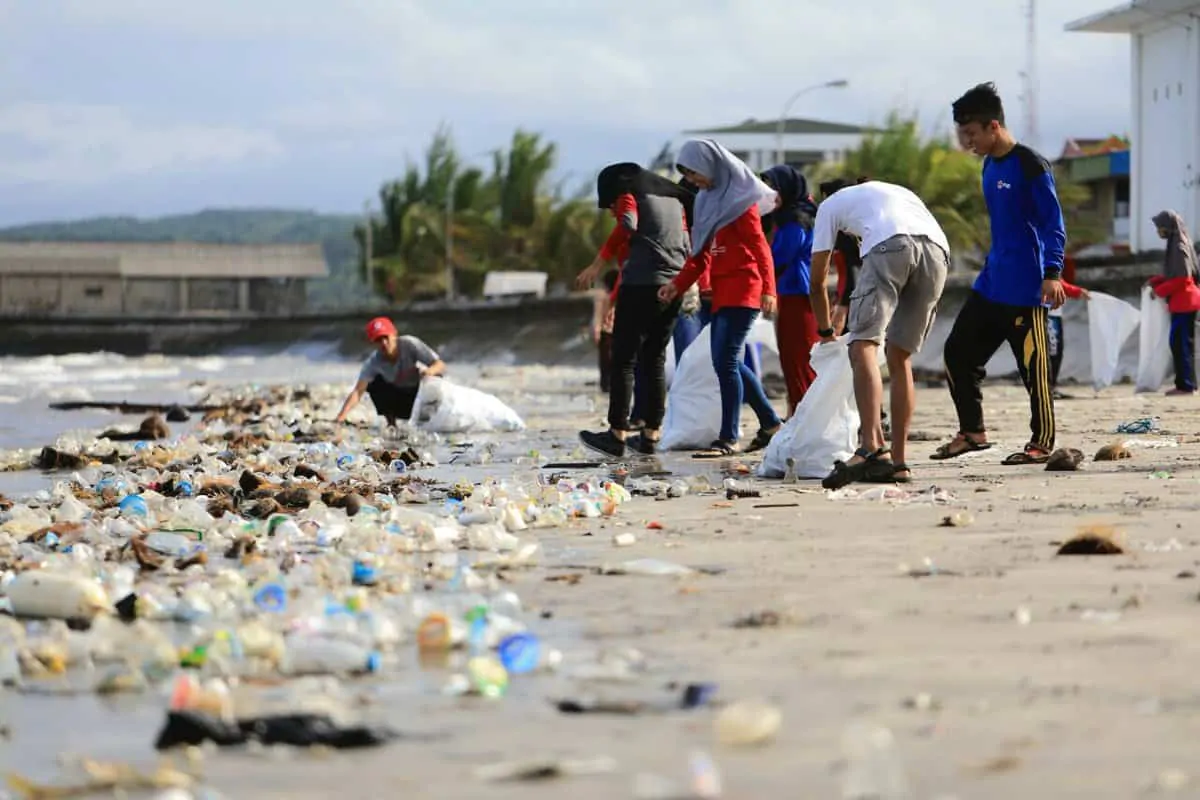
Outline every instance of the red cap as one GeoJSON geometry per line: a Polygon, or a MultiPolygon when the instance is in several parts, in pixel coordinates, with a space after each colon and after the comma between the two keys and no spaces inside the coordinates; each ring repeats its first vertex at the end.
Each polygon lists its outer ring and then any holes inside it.
{"type": "Polygon", "coordinates": [[[397,334],[397,330],[391,320],[385,317],[377,317],[369,322],[366,327],[367,338],[371,341],[375,342],[385,337],[397,334]]]}

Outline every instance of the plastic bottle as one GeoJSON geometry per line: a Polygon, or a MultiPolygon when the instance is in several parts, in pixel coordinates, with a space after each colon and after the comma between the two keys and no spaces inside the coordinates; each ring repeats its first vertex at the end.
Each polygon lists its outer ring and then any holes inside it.
{"type": "Polygon", "coordinates": [[[29,571],[16,576],[7,586],[6,593],[11,611],[17,617],[60,619],[91,619],[99,613],[110,610],[108,600],[101,585],[95,581],[67,574],[59,574],[43,571],[29,571]]]}
{"type": "Polygon", "coordinates": [[[378,653],[348,641],[324,637],[304,636],[289,638],[281,665],[281,671],[286,675],[361,674],[378,672],[382,663],[378,653]]]}
{"type": "Polygon", "coordinates": [[[842,746],[846,770],[843,776],[842,796],[844,800],[906,800],[910,795],[902,764],[895,748],[894,735],[885,727],[859,722],[848,725],[843,735],[842,746]]]}
{"type": "Polygon", "coordinates": [[[485,655],[472,658],[468,661],[467,668],[468,677],[474,691],[485,697],[492,698],[499,698],[506,693],[508,686],[508,674],[503,664],[493,656],[485,655]]]}

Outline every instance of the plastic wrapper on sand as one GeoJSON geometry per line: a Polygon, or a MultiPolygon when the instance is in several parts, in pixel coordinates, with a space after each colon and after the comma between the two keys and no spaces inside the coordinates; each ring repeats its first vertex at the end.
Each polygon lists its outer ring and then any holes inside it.
{"type": "Polygon", "coordinates": [[[853,379],[847,344],[839,340],[814,346],[810,360],[817,377],[793,415],[767,446],[759,473],[763,477],[779,478],[785,476],[788,458],[793,459],[797,478],[820,478],[826,476],[836,460],[848,460],[855,448],[860,419],[854,402],[853,379]]]}
{"type": "Polygon", "coordinates": [[[439,433],[494,432],[511,432],[525,430],[524,422],[516,412],[493,395],[474,389],[458,385],[441,378],[433,378],[423,381],[410,419],[411,423],[422,428],[439,433]]]}
{"type": "MultiPolygon", "coordinates": [[[[697,337],[683,353],[669,389],[661,445],[665,450],[698,449],[707,447],[719,436],[721,419],[720,389],[711,358],[710,336],[711,326],[705,326],[697,337]]],[[[751,329],[747,342],[762,344],[773,352],[778,352],[773,323],[759,318],[751,329]]]]}

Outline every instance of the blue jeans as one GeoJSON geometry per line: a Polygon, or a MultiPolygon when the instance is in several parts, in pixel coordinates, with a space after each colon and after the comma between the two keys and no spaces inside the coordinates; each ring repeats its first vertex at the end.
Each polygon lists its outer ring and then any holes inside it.
{"type": "Polygon", "coordinates": [[[1195,328],[1197,317],[1196,311],[1187,313],[1172,313],[1169,340],[1175,370],[1175,388],[1184,391],[1195,391],[1197,388],[1195,372],[1195,328]]]}
{"type": "Polygon", "coordinates": [[[713,315],[711,326],[711,357],[720,387],[722,418],[719,438],[722,442],[737,443],[740,412],[743,401],[748,402],[757,417],[761,428],[771,430],[780,424],[779,418],[770,403],[755,372],[749,368],[741,358],[748,335],[760,312],[755,308],[722,308],[713,315]]]}
{"type": "MultiPolygon", "coordinates": [[[[681,316],[677,322],[673,342],[677,365],[685,349],[698,337],[701,330],[712,321],[711,301],[702,301],[700,309],[691,316],[681,316]]],[[[744,362],[757,376],[759,372],[758,357],[754,346],[747,344],[745,347],[744,362]]]]}

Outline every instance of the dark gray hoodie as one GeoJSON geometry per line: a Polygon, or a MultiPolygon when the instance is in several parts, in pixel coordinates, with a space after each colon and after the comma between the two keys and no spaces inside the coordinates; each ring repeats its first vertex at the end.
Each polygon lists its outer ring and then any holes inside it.
{"type": "Polygon", "coordinates": [[[1170,279],[1197,275],[1197,255],[1181,216],[1174,211],[1164,210],[1152,218],[1153,223],[1160,229],[1167,232],[1166,248],[1163,274],[1165,278],[1170,279]]]}

